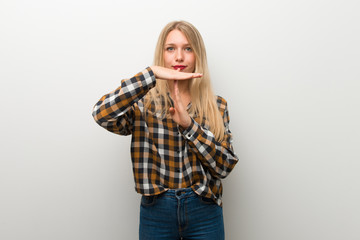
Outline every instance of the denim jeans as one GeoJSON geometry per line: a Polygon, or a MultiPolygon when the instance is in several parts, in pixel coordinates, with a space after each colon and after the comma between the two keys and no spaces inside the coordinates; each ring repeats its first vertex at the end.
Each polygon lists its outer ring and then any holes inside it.
{"type": "Polygon", "coordinates": [[[142,196],[141,200],[140,213],[139,240],[177,240],[181,239],[185,240],[189,239],[204,240],[224,240],[224,228],[222,208],[210,199],[200,197],[189,188],[184,189],[170,190],[157,196],[142,196]]]}

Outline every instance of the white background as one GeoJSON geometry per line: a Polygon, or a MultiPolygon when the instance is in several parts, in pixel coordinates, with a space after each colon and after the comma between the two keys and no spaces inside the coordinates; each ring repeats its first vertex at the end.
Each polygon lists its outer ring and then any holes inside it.
{"type": "Polygon", "coordinates": [[[1,0],[0,5],[0,132],[1,139],[0,184],[0,240],[94,240],[137,239],[138,230],[139,196],[134,190],[130,153],[130,137],[122,137],[108,132],[96,125],[91,115],[92,108],[101,96],[118,87],[122,78],[129,78],[151,64],[157,38],[162,28],[172,20],[186,20],[194,24],[202,34],[208,51],[209,64],[215,91],[228,101],[235,149],[241,160],[224,183],[224,210],[227,240],[360,240],[360,126],[360,47],[360,3],[355,0],[332,0],[275,1],[255,0],[231,1],[192,0],[175,1],[55,0],[1,0]]]}

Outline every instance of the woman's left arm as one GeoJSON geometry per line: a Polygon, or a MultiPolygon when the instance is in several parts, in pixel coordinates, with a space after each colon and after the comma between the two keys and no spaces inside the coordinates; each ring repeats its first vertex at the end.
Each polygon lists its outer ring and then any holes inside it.
{"type": "Polygon", "coordinates": [[[231,171],[234,167],[237,162],[238,162],[238,158],[235,153],[233,149],[232,142],[232,134],[229,128],[229,117],[227,105],[226,101],[222,98],[220,98],[220,110],[222,113],[225,129],[225,133],[224,138],[222,142],[218,142],[214,137],[213,133],[203,127],[191,118],[191,125],[182,132],[184,136],[188,141],[188,143],[191,149],[197,156],[203,166],[207,168],[212,175],[219,178],[225,178],[231,171]]]}

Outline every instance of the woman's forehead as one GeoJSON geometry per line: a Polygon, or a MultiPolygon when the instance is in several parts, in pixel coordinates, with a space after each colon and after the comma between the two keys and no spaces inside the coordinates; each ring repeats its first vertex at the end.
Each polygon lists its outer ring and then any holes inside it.
{"type": "Polygon", "coordinates": [[[185,34],[180,31],[176,29],[174,30],[170,31],[166,38],[165,43],[166,44],[190,44],[185,34]]]}

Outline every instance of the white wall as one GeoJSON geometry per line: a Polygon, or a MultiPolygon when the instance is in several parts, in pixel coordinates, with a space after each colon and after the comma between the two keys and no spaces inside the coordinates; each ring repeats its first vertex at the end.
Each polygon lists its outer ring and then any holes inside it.
{"type": "Polygon", "coordinates": [[[91,108],[102,95],[116,88],[122,78],[130,77],[152,63],[154,48],[160,30],[169,21],[183,19],[192,22],[201,32],[208,50],[209,63],[216,92],[228,100],[236,150],[241,160],[224,184],[224,210],[227,240],[354,240],[360,238],[360,190],[360,157],[359,148],[360,96],[359,2],[355,0],[342,1],[338,0],[271,1],[259,0],[231,1],[177,1],[45,0],[1,0],[0,5],[0,105],[1,109],[0,214],[0,240],[62,240],[137,239],[139,196],[134,190],[129,150],[130,138],[114,135],[97,126],[91,116],[91,108]]]}

